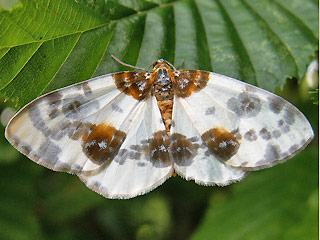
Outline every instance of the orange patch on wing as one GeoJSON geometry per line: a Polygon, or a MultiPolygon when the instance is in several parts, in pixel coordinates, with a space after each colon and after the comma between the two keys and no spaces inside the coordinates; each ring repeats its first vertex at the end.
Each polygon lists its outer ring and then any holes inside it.
{"type": "Polygon", "coordinates": [[[178,133],[174,133],[170,138],[171,142],[170,149],[173,157],[178,165],[188,165],[191,163],[190,161],[196,153],[199,147],[199,145],[198,144],[194,144],[188,139],[183,135],[178,133]]]}
{"type": "Polygon", "coordinates": [[[206,87],[207,83],[209,79],[209,72],[197,70],[180,70],[182,71],[177,71],[178,75],[174,77],[174,88],[175,94],[179,97],[184,98],[189,97],[192,93],[197,92],[206,87]]]}
{"type": "Polygon", "coordinates": [[[237,139],[236,136],[227,130],[221,127],[217,127],[219,128],[213,128],[205,132],[202,136],[202,138],[207,145],[211,153],[213,153],[218,159],[222,161],[226,161],[236,154],[240,146],[240,144],[237,139]]]}
{"type": "Polygon", "coordinates": [[[100,165],[107,161],[112,160],[118,153],[119,149],[126,137],[126,134],[123,132],[118,130],[112,126],[103,123],[96,125],[92,125],[89,130],[89,135],[85,134],[82,137],[82,147],[84,152],[88,157],[93,162],[100,165]]]}
{"type": "Polygon", "coordinates": [[[149,155],[153,164],[160,167],[167,166],[170,164],[169,147],[170,143],[166,133],[165,131],[159,131],[155,133],[154,132],[154,137],[150,139],[147,140],[147,145],[144,146],[144,151],[146,155],[149,155]]]}
{"type": "Polygon", "coordinates": [[[120,91],[125,93],[140,101],[143,100],[149,96],[153,85],[151,78],[147,78],[148,74],[148,73],[144,72],[132,71],[130,72],[125,72],[115,73],[113,76],[114,79],[117,87],[120,91]]]}

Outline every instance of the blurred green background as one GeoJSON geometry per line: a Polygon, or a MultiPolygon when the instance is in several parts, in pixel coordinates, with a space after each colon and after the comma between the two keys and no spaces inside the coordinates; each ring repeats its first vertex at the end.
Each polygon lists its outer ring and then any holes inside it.
{"type": "MultiPolygon", "coordinates": [[[[304,84],[298,84],[296,80],[292,80],[285,85],[284,90],[276,92],[296,106],[307,116],[313,127],[316,136],[306,149],[287,162],[267,169],[251,173],[241,182],[225,187],[206,187],[197,185],[191,181],[186,181],[178,177],[173,177],[148,194],[128,200],[108,200],[89,190],[77,177],[64,173],[54,172],[36,164],[17,152],[4,138],[4,126],[0,124],[0,205],[0,239],[129,239],[192,239],[196,240],[213,239],[318,239],[318,174],[319,138],[318,134],[319,112],[318,107],[312,103],[308,90],[304,84]]],[[[11,4],[17,4],[19,1],[0,1],[0,7],[10,8],[11,4]]],[[[0,100],[0,113],[14,104],[0,100]]]]}

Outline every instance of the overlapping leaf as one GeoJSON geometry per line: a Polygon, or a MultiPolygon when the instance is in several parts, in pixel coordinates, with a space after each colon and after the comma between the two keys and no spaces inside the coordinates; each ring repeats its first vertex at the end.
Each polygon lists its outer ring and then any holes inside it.
{"type": "Polygon", "coordinates": [[[272,91],[284,85],[286,78],[294,76],[299,78],[303,75],[310,56],[314,54],[318,39],[318,4],[312,0],[226,0],[183,0],[179,1],[163,0],[138,0],[130,1],[122,0],[98,1],[78,0],[23,0],[21,6],[9,12],[4,10],[0,13],[0,94],[6,98],[14,100],[17,105],[21,106],[43,93],[99,75],[126,69],[110,58],[111,53],[129,64],[145,67],[160,58],[166,59],[177,66],[184,61],[183,68],[204,69],[228,75],[259,86],[272,91]]]}

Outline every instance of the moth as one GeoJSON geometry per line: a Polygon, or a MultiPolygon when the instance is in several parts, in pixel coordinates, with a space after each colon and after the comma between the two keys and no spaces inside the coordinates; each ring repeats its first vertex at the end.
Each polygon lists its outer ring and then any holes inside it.
{"type": "Polygon", "coordinates": [[[161,184],[173,175],[177,174],[188,180],[194,180],[197,184],[224,186],[243,179],[248,172],[269,167],[285,161],[304,149],[314,136],[313,130],[305,116],[295,107],[279,96],[254,86],[226,76],[211,72],[199,70],[178,70],[168,61],[161,59],[154,63],[152,72],[143,69],[113,73],[101,76],[56,90],[41,96],[29,103],[16,113],[7,125],[5,135],[9,142],[19,151],[35,162],[53,170],[76,174],[89,188],[107,198],[130,198],[147,193],[161,184]]]}

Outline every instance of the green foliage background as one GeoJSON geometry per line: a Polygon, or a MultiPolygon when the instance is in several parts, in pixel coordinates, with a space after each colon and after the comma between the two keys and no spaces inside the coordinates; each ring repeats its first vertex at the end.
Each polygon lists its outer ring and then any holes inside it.
{"type": "Polygon", "coordinates": [[[106,73],[127,69],[110,59],[111,53],[125,62],[144,68],[159,58],[164,58],[177,66],[184,60],[184,68],[204,69],[221,73],[278,93],[297,106],[304,112],[313,126],[316,137],[306,149],[287,163],[249,174],[242,182],[225,187],[203,187],[176,177],[169,179],[165,184],[148,194],[129,200],[108,200],[87,189],[75,176],[51,171],[35,164],[21,155],[7,143],[4,137],[0,137],[0,239],[195,239],[318,239],[318,109],[299,86],[307,66],[316,53],[318,41],[318,1],[311,0],[150,0],[54,0],[21,0],[21,4],[9,11],[3,9],[0,13],[0,95],[9,102],[0,104],[0,110],[9,105],[18,108],[45,92],[106,73]]]}

